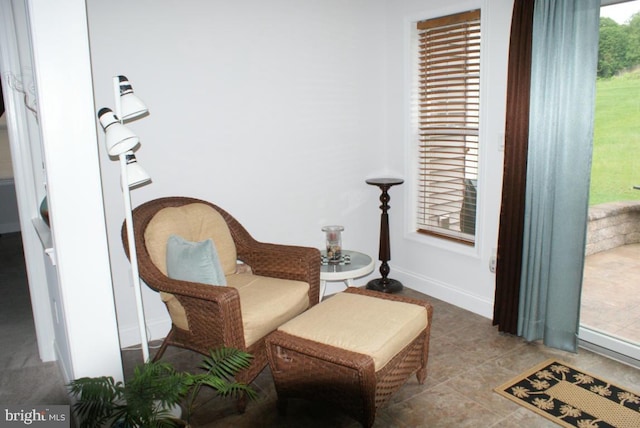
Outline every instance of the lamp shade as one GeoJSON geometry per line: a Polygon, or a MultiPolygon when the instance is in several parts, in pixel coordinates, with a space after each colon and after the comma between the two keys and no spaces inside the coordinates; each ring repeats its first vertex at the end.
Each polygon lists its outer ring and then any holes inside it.
{"type": "Polygon", "coordinates": [[[140,116],[148,112],[148,108],[134,93],[131,85],[126,76],[122,75],[118,76],[120,92],[121,111],[120,112],[122,120],[129,120],[140,116]]]}
{"type": "Polygon", "coordinates": [[[110,156],[118,156],[134,148],[139,142],[139,138],[131,131],[126,127],[120,123],[118,119],[111,109],[107,108],[103,108],[98,113],[98,117],[106,135],[106,145],[107,151],[110,156]]]}
{"type": "Polygon", "coordinates": [[[135,187],[151,180],[151,178],[147,172],[138,164],[136,157],[133,152],[130,151],[125,154],[127,173],[127,179],[129,188],[135,187]]]}

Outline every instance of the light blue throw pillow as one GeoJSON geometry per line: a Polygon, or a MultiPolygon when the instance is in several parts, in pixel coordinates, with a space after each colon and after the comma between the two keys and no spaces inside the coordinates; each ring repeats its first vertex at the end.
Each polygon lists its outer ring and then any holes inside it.
{"type": "Polygon", "coordinates": [[[218,255],[217,250],[211,238],[200,242],[194,242],[188,241],[181,237],[176,235],[170,235],[167,242],[166,263],[167,261],[167,273],[170,278],[175,279],[214,285],[227,285],[226,280],[218,255]]]}

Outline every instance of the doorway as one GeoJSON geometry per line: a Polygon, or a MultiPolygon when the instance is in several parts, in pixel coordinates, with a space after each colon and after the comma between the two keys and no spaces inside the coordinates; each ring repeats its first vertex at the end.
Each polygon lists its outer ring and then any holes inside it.
{"type": "Polygon", "coordinates": [[[584,345],[635,365],[640,365],[640,295],[636,288],[640,281],[640,190],[636,189],[640,184],[640,159],[637,155],[637,148],[640,143],[640,127],[637,120],[640,96],[640,42],[634,42],[637,33],[640,37],[640,0],[621,2],[603,0],[601,9],[598,78],[596,85],[596,98],[593,157],[591,179],[589,218],[582,293],[579,338],[584,345]]]}
{"type": "Polygon", "coordinates": [[[40,149],[39,129],[36,116],[32,109],[35,90],[31,60],[31,55],[21,55],[20,52],[32,52],[29,40],[26,2],[3,2],[0,7],[0,70],[4,108],[7,125],[4,131],[8,133],[9,155],[12,161],[11,186],[6,187],[15,195],[19,218],[19,227],[28,274],[28,285],[37,339],[39,358],[43,361],[52,361],[57,360],[52,322],[53,317],[47,287],[48,281],[47,262],[42,256],[42,244],[34,228],[24,227],[31,224],[32,213],[36,212],[38,201],[42,199],[44,191],[43,184],[45,180],[43,168],[37,167],[43,164],[42,153],[40,149]]]}

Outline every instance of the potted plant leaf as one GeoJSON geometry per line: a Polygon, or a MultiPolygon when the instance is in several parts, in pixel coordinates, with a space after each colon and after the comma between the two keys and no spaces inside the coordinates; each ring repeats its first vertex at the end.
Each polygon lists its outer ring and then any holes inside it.
{"type": "Polygon", "coordinates": [[[201,365],[202,373],[179,372],[168,362],[147,362],[135,368],[132,378],[125,382],[115,381],[111,376],[78,378],[68,385],[71,394],[76,400],[72,407],[80,419],[80,428],[92,428],[106,426],[126,428],[137,427],[188,427],[191,416],[197,408],[196,399],[203,386],[211,388],[221,397],[236,397],[240,394],[246,394],[251,400],[256,397],[255,391],[248,385],[236,382],[233,378],[239,371],[249,366],[252,355],[232,348],[219,348],[210,352],[209,356],[205,357],[201,365]],[[183,416],[170,411],[179,406],[183,409],[183,416]]]}

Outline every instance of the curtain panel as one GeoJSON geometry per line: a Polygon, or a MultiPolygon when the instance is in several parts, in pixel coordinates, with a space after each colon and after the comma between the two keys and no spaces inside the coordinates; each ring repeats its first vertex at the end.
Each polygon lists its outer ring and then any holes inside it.
{"type": "Polygon", "coordinates": [[[0,79],[0,116],[2,116],[3,115],[5,110],[4,101],[2,90],[2,86],[1,81],[0,79]]]}
{"type": "Polygon", "coordinates": [[[506,110],[505,139],[502,197],[497,251],[496,284],[494,307],[493,324],[498,326],[499,331],[513,334],[517,334],[519,296],[520,288],[524,218],[529,122],[530,79],[531,75],[531,54],[533,19],[534,0],[515,0],[512,15],[509,54],[506,110]]]}
{"type": "Polygon", "coordinates": [[[518,334],[530,341],[542,339],[545,345],[569,351],[576,351],[588,208],[588,200],[592,145],[596,71],[597,67],[600,0],[536,0],[534,9],[532,50],[531,93],[523,245],[523,259],[518,324],[518,334]]]}

